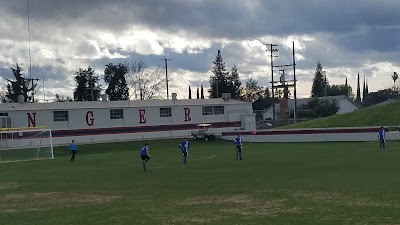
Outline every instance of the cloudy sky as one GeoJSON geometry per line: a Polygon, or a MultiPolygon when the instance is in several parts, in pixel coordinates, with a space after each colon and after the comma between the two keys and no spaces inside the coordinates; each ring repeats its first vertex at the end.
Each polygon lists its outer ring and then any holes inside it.
{"type": "MultiPolygon", "coordinates": [[[[45,82],[46,99],[51,100],[56,92],[71,97],[75,86],[73,73],[80,68],[92,67],[101,76],[107,63],[128,63],[138,60],[143,60],[150,66],[163,65],[162,58],[172,58],[167,67],[171,79],[170,92],[178,92],[178,98],[187,98],[188,86],[192,84],[192,90],[201,83],[208,89],[212,65],[219,48],[222,52],[222,56],[229,71],[235,63],[238,69],[243,83],[252,76],[260,85],[267,86],[271,79],[270,62],[264,43],[278,44],[278,57],[273,59],[276,65],[291,63],[292,42],[295,41],[298,83],[298,95],[309,96],[313,77],[317,62],[321,63],[331,84],[343,84],[346,77],[355,91],[358,72],[367,78],[370,92],[391,86],[393,82],[390,76],[394,71],[400,72],[400,1],[394,0],[221,0],[45,0],[29,0],[32,76],[40,78],[39,86],[43,87],[42,76],[45,82]]],[[[3,78],[12,78],[10,67],[17,63],[24,68],[24,72],[28,75],[29,59],[29,48],[27,22],[27,0],[0,0],[0,86],[5,86],[6,82],[3,78]]],[[[38,91],[38,98],[43,99],[43,88],[38,91]]],[[[287,74],[292,75],[292,70],[288,68],[287,74]]],[[[164,91],[161,96],[167,96],[164,91]]]]}

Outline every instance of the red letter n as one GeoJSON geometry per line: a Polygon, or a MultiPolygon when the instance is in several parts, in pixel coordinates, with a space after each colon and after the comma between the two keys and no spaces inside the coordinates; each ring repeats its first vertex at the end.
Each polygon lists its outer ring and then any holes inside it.
{"type": "Polygon", "coordinates": [[[32,124],[32,127],[36,127],[36,112],[34,112],[33,114],[32,112],[33,116],[33,119],[31,114],[32,113],[28,113],[27,112],[28,120],[28,127],[31,127],[32,124]]]}
{"type": "Polygon", "coordinates": [[[185,116],[184,121],[186,122],[190,122],[191,120],[190,113],[190,109],[188,108],[184,108],[184,112],[185,116]]]}

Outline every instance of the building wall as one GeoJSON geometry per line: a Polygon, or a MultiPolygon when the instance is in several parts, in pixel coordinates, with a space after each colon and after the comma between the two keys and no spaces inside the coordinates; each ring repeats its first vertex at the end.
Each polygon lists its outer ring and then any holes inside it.
{"type": "MultiPolygon", "coordinates": [[[[121,107],[120,103],[107,102],[99,107],[99,102],[84,102],[88,107],[74,108],[67,104],[38,103],[14,105],[19,110],[8,110],[4,108],[8,104],[0,105],[0,112],[8,112],[11,122],[11,127],[15,128],[20,127],[36,127],[45,126],[53,130],[54,143],[59,144],[68,143],[72,138],[84,142],[97,142],[130,140],[156,138],[189,136],[191,131],[197,129],[196,125],[200,123],[211,123],[213,126],[213,132],[219,134],[225,131],[232,131],[239,127],[252,127],[242,123],[250,123],[255,124],[254,114],[251,119],[252,111],[252,107],[251,103],[222,101],[221,102],[202,100],[202,104],[192,105],[188,104],[172,105],[168,102],[160,101],[159,105],[152,104],[142,106],[134,105],[130,107],[121,107]],[[224,106],[224,113],[217,115],[203,115],[203,106],[224,106]],[[68,121],[54,121],[53,111],[68,111],[68,121]],[[110,119],[110,109],[123,109],[123,119],[110,119]],[[171,117],[160,117],[160,108],[171,108],[171,117]],[[247,115],[246,120],[242,122],[242,115],[247,115]]],[[[187,103],[197,103],[194,100],[187,103]]]]}
{"type": "Polygon", "coordinates": [[[356,105],[348,100],[349,99],[343,98],[339,103],[338,101],[338,106],[339,104],[340,108],[337,114],[342,114],[351,112],[355,111],[359,109],[356,105]]]}

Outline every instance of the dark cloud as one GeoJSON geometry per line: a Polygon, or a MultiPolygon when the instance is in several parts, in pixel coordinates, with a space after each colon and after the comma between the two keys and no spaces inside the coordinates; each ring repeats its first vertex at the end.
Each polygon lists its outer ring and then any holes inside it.
{"type": "MultiPolygon", "coordinates": [[[[313,1],[309,0],[285,0],[275,1],[251,0],[247,1],[233,0],[212,1],[208,0],[88,0],[84,1],[78,0],[29,0],[33,63],[32,73],[40,76],[43,71],[55,80],[72,80],[73,70],[90,65],[101,75],[107,63],[129,63],[136,60],[143,60],[150,66],[164,66],[162,58],[166,57],[173,59],[168,63],[170,71],[188,71],[198,74],[209,74],[218,49],[222,49],[222,53],[228,72],[235,63],[243,78],[256,77],[260,78],[259,84],[265,86],[269,84],[269,58],[262,46],[247,46],[242,42],[262,39],[279,44],[279,57],[274,59],[275,65],[292,63],[292,49],[282,44],[289,36],[295,39],[302,35],[309,36],[310,40],[298,40],[304,45],[295,52],[303,57],[297,61],[297,67],[309,81],[319,60],[327,70],[332,70],[336,78],[342,78],[359,69],[368,74],[376,73],[380,68],[368,69],[366,65],[384,62],[399,67],[400,49],[400,15],[398,11],[400,4],[399,0],[340,0],[336,1],[326,0],[313,1]],[[159,44],[168,55],[157,55],[161,51],[154,51],[154,40],[143,37],[136,45],[143,47],[143,51],[123,49],[119,46],[103,46],[97,41],[101,32],[108,32],[118,37],[128,30],[151,30],[160,36],[159,44]],[[194,39],[209,41],[208,47],[186,47],[176,50],[166,44],[165,34],[178,36],[187,41],[194,39]],[[194,54],[191,50],[199,51],[194,54]]],[[[28,65],[27,18],[27,5],[25,0],[6,1],[2,0],[0,6],[0,74],[10,78],[9,67],[18,63],[28,65]]],[[[191,79],[192,84],[197,85],[204,82],[204,77],[191,79]]]]}
{"type": "MultiPolygon", "coordinates": [[[[30,10],[33,19],[57,22],[61,25],[70,23],[78,25],[75,21],[80,21],[85,24],[111,29],[124,29],[132,23],[140,23],[157,29],[170,31],[179,30],[187,30],[198,35],[213,37],[230,37],[247,38],[272,33],[276,35],[299,34],[319,32],[346,32],[351,31],[360,26],[383,26],[398,25],[400,16],[397,10],[400,4],[397,0],[388,0],[376,1],[372,0],[332,1],[328,0],[312,1],[308,0],[254,1],[225,0],[217,1],[206,0],[198,1],[171,0],[167,2],[163,0],[137,0],[133,1],[125,0],[110,1],[106,0],[88,0],[84,1],[76,0],[63,1],[59,0],[43,0],[39,1],[30,1],[30,10]]],[[[17,1],[3,1],[0,5],[5,11],[23,18],[26,18],[26,1],[19,0],[17,1]]]]}

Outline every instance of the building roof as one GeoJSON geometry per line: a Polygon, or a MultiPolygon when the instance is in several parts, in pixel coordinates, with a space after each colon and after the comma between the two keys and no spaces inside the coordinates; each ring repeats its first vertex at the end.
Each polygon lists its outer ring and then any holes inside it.
{"type": "Polygon", "coordinates": [[[223,105],[233,105],[242,104],[244,105],[251,104],[250,102],[246,102],[240,101],[233,99],[228,100],[224,100],[221,98],[216,99],[184,99],[173,101],[175,100],[137,100],[115,101],[101,101],[65,102],[36,103],[0,103],[0,111],[30,110],[40,110],[71,109],[84,109],[107,108],[127,108],[150,107],[161,107],[184,106],[190,106],[223,105]]]}

